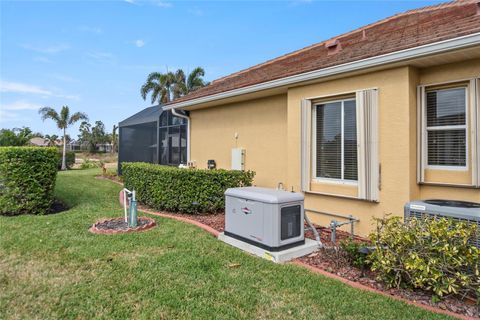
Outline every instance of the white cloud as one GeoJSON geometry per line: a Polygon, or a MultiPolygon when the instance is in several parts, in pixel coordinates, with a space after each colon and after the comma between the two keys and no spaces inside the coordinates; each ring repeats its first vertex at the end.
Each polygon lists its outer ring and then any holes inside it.
{"type": "Polygon", "coordinates": [[[48,46],[37,46],[29,44],[20,45],[25,49],[46,54],[54,54],[70,49],[70,46],[67,44],[59,44],[48,46]]]}
{"type": "Polygon", "coordinates": [[[78,80],[74,78],[67,75],[65,75],[57,73],[53,73],[48,75],[50,76],[50,77],[57,80],[64,82],[79,82],[78,80]]]}
{"type": "Polygon", "coordinates": [[[202,16],[204,15],[204,11],[198,8],[191,8],[187,11],[190,13],[197,16],[202,16]]]}
{"type": "Polygon", "coordinates": [[[8,111],[3,110],[3,108],[0,108],[0,122],[9,122],[11,121],[18,120],[18,114],[8,111]]]}
{"type": "Polygon", "coordinates": [[[115,56],[112,54],[113,53],[96,51],[86,52],[86,56],[91,59],[96,60],[100,62],[113,63],[115,60],[115,56]]]}
{"type": "Polygon", "coordinates": [[[41,105],[36,104],[23,100],[18,100],[14,102],[7,104],[1,104],[0,107],[1,110],[37,110],[42,107],[41,106],[41,105]]]}
{"type": "Polygon", "coordinates": [[[137,4],[135,0],[123,0],[126,2],[132,4],[137,4]]]}
{"type": "Polygon", "coordinates": [[[134,42],[135,46],[140,48],[144,46],[145,45],[145,41],[141,39],[136,40],[134,42]]]}
{"type": "Polygon", "coordinates": [[[52,59],[51,61],[49,58],[41,56],[37,57],[34,57],[33,60],[37,62],[46,63],[52,63],[52,59]]]}
{"type": "Polygon", "coordinates": [[[152,3],[157,6],[163,8],[171,8],[173,6],[172,3],[164,1],[153,0],[152,3]]]}
{"type": "Polygon", "coordinates": [[[83,26],[79,26],[78,29],[79,31],[88,33],[101,34],[103,33],[103,29],[99,27],[85,26],[84,24],[83,26]]]}
{"type": "Polygon", "coordinates": [[[52,92],[34,85],[27,84],[14,82],[11,82],[0,80],[0,92],[22,93],[37,94],[48,96],[52,96],[52,92]]]}
{"type": "Polygon", "coordinates": [[[34,85],[22,83],[6,81],[0,80],[0,92],[10,93],[25,94],[33,94],[40,95],[44,97],[55,97],[69,99],[74,100],[78,100],[81,98],[77,95],[68,95],[57,92],[53,92],[50,90],[34,85]]]}

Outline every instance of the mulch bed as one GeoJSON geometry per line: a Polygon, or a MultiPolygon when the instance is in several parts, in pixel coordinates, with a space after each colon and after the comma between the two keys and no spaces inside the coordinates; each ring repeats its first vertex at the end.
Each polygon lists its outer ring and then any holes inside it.
{"type": "Polygon", "coordinates": [[[137,227],[133,228],[130,228],[123,218],[104,219],[97,222],[89,229],[92,233],[101,234],[113,234],[134,232],[138,232],[147,230],[152,228],[156,226],[156,222],[154,219],[147,217],[139,217],[137,221],[137,227]]]}

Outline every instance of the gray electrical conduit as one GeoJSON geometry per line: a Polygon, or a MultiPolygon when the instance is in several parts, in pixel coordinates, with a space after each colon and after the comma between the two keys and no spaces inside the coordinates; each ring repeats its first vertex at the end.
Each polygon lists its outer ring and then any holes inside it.
{"type": "Polygon", "coordinates": [[[304,216],[305,220],[314,234],[315,236],[315,238],[320,248],[324,247],[323,246],[323,242],[322,244],[320,236],[318,232],[311,222],[306,213],[304,213],[304,216]]]}

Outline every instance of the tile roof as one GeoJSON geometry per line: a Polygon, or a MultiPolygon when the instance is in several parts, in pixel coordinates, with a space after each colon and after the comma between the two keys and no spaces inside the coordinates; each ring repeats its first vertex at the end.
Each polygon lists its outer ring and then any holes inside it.
{"type": "Polygon", "coordinates": [[[412,10],[395,15],[352,31],[265,62],[213,81],[210,85],[177,99],[169,104],[182,102],[282,78],[376,56],[480,32],[480,2],[476,0],[460,0],[412,10]]]}

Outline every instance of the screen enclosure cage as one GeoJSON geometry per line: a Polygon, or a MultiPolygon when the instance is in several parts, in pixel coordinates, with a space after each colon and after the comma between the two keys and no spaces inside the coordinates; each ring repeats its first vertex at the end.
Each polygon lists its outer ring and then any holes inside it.
{"type": "Polygon", "coordinates": [[[121,174],[121,164],[124,162],[142,162],[176,166],[187,163],[187,120],[176,116],[172,115],[171,111],[162,111],[161,105],[156,105],[145,109],[120,122],[119,127],[118,173],[121,174]]]}

